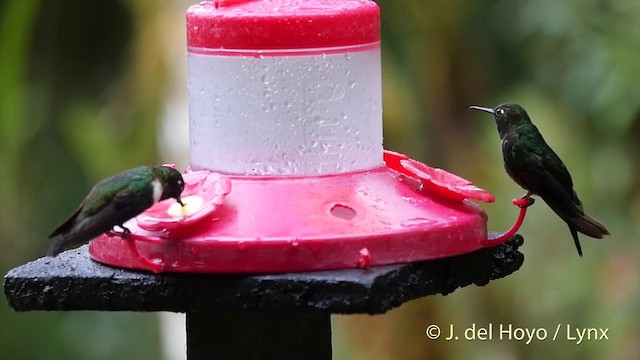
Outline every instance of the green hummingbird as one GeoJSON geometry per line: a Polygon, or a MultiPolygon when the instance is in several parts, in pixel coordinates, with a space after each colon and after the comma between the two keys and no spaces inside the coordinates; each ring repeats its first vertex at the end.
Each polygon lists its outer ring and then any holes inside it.
{"type": "Polygon", "coordinates": [[[159,201],[164,199],[173,198],[183,206],[180,196],[184,188],[184,181],[179,171],[167,166],[143,166],[128,170],[103,180],[95,185],[74,213],[62,224],[53,231],[49,238],[60,236],[49,249],[47,255],[55,257],[61,252],[67,249],[79,246],[108,231],[117,225],[126,233],[131,232],[122,225],[128,220],[138,215],[159,201]]]}
{"type": "Polygon", "coordinates": [[[532,195],[539,195],[559,217],[566,222],[570,230],[578,252],[579,256],[583,256],[578,237],[578,232],[594,238],[600,238],[610,234],[605,226],[585,213],[581,202],[573,188],[573,182],[570,174],[562,161],[546,142],[522,106],[512,103],[507,103],[498,106],[494,109],[472,105],[471,109],[483,111],[493,114],[502,143],[504,166],[509,176],[528,193],[522,198],[528,198],[532,195]]]}

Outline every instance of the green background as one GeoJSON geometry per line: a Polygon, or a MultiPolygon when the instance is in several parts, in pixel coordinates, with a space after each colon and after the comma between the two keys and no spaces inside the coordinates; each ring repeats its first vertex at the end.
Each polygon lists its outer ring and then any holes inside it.
{"type": "MultiPolygon", "coordinates": [[[[640,359],[640,141],[640,1],[552,0],[379,0],[382,11],[384,120],[385,147],[463,176],[496,195],[496,203],[485,205],[490,230],[506,230],[517,216],[510,200],[523,194],[502,169],[499,139],[491,117],[467,110],[469,105],[493,106],[506,101],[521,103],[572,173],[576,189],[589,213],[605,223],[613,235],[602,241],[582,237],[585,258],[578,258],[567,228],[541,201],[531,208],[523,227],[525,263],[519,272],[482,288],[468,287],[447,295],[414,300],[382,316],[333,316],[335,359],[640,359]],[[532,341],[429,341],[423,333],[429,324],[469,328],[472,324],[546,329],[551,335],[558,324],[581,328],[608,328],[609,341],[532,341]]],[[[184,155],[167,155],[160,126],[168,100],[186,89],[184,62],[174,61],[186,56],[183,11],[195,1],[88,1],[0,0],[0,274],[43,255],[49,245],[48,233],[73,210],[95,181],[135,165],[174,162],[184,169],[189,159],[184,155]]],[[[160,359],[160,338],[156,314],[84,312],[14,313],[0,295],[0,359],[160,359]]]]}

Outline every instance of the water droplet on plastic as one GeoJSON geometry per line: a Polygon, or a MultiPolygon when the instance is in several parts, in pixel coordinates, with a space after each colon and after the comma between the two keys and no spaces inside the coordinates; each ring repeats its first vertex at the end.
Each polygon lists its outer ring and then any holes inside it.
{"type": "Polygon", "coordinates": [[[430,224],[437,222],[426,218],[422,218],[418,217],[419,218],[414,218],[403,221],[400,225],[404,227],[412,227],[430,224]]]}
{"type": "Polygon", "coordinates": [[[357,264],[356,263],[357,268],[364,269],[368,268],[371,264],[371,255],[367,248],[362,248],[359,252],[359,258],[357,264]]]}
{"type": "Polygon", "coordinates": [[[412,205],[414,206],[418,206],[420,203],[418,199],[412,197],[408,197],[402,196],[402,199],[406,201],[412,205]]]}

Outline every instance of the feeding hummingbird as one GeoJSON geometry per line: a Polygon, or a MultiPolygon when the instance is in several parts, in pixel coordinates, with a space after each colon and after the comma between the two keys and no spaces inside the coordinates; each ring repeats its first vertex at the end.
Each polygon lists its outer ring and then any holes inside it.
{"type": "Polygon", "coordinates": [[[583,256],[578,237],[578,232],[594,238],[601,238],[609,233],[605,226],[585,213],[582,204],[573,188],[573,182],[570,174],[564,164],[546,142],[536,127],[531,121],[525,109],[518,104],[509,103],[498,106],[494,109],[472,105],[471,109],[483,111],[493,114],[502,143],[504,166],[509,176],[528,193],[522,198],[528,198],[532,195],[539,195],[559,217],[566,222],[570,230],[578,252],[579,256],[583,256]]]}
{"type": "Polygon", "coordinates": [[[126,221],[138,215],[160,200],[173,198],[183,206],[180,196],[184,188],[184,181],[179,171],[167,166],[143,166],[128,170],[103,180],[95,185],[74,213],[62,224],[53,231],[49,238],[61,235],[50,248],[47,255],[54,257],[66,249],[79,246],[108,231],[117,225],[126,233],[130,231],[122,225],[126,221]]]}

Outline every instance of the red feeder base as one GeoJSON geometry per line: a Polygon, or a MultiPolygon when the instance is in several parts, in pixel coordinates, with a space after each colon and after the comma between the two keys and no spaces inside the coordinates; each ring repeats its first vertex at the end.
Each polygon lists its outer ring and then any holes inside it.
{"type": "Polygon", "coordinates": [[[206,185],[205,192],[216,189],[208,216],[194,215],[197,221],[169,221],[159,224],[148,223],[161,209],[166,210],[171,200],[159,203],[145,213],[125,224],[132,234],[106,234],[92,240],[89,251],[92,258],[102,263],[122,267],[164,272],[221,273],[266,273],[323,270],[413,262],[453,256],[496,245],[487,239],[486,216],[480,207],[464,198],[470,197],[486,201],[494,201],[492,196],[465,180],[439,169],[433,169],[397,153],[385,152],[386,165],[366,171],[326,176],[292,177],[223,176],[208,172],[185,173],[187,188],[191,177],[206,185]],[[202,181],[204,174],[214,174],[202,181]]]}

